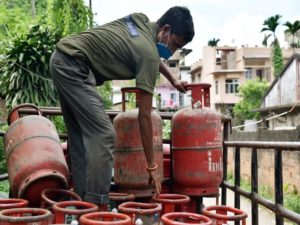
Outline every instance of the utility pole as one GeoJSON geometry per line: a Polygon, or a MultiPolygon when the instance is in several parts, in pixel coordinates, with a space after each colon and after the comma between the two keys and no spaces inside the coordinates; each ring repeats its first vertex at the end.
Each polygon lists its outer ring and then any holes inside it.
{"type": "Polygon", "coordinates": [[[92,12],[92,0],[89,0],[89,7],[92,12]]]}
{"type": "Polygon", "coordinates": [[[31,10],[32,18],[34,19],[36,15],[35,2],[35,0],[31,0],[31,10]]]}
{"type": "MultiPolygon", "coordinates": [[[[90,11],[93,15],[92,6],[92,0],[89,0],[89,5],[90,11]]],[[[90,19],[90,24],[89,25],[91,29],[93,26],[93,16],[91,16],[90,19]]]]}

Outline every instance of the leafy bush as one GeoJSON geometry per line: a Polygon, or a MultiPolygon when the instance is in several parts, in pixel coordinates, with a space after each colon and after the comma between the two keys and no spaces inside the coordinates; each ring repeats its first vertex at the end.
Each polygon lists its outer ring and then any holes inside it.
{"type": "Polygon", "coordinates": [[[0,192],[9,193],[9,181],[7,180],[0,182],[0,192]]]}
{"type": "Polygon", "coordinates": [[[236,104],[235,105],[233,109],[234,113],[234,117],[237,123],[239,124],[243,123],[244,120],[249,119],[258,119],[260,114],[256,112],[252,112],[252,110],[259,107],[260,105],[261,100],[266,91],[268,87],[268,85],[266,81],[260,82],[262,81],[254,80],[250,80],[246,82],[246,83],[239,87],[239,93],[241,94],[242,100],[236,104]]]}
{"type": "Polygon", "coordinates": [[[88,6],[85,5],[83,0],[48,0],[48,6],[49,16],[48,14],[49,23],[58,33],[64,36],[74,33],[80,32],[85,30],[92,26],[93,22],[93,14],[88,6]]]}
{"type": "Polygon", "coordinates": [[[112,90],[113,92],[112,85],[112,81],[105,81],[104,84],[97,88],[98,91],[102,99],[103,104],[105,109],[111,109],[112,105],[112,90]]]}
{"type": "Polygon", "coordinates": [[[171,129],[171,120],[163,120],[163,138],[166,139],[170,139],[171,129]]]}
{"type": "Polygon", "coordinates": [[[52,53],[59,38],[59,37],[52,32],[52,30],[47,27],[43,27],[39,25],[31,27],[28,33],[17,37],[11,43],[6,46],[5,55],[2,64],[3,65],[0,69],[0,91],[5,98],[6,104],[9,110],[16,105],[27,102],[45,106],[52,106],[57,105],[57,99],[52,82],[49,78],[49,60],[52,53]]]}
{"type": "MultiPolygon", "coordinates": [[[[7,172],[7,168],[6,163],[4,151],[3,141],[3,137],[0,137],[0,174],[2,174],[7,172]]],[[[0,127],[0,131],[3,132],[5,132],[7,130],[8,126],[6,125],[1,125],[0,127]]]]}

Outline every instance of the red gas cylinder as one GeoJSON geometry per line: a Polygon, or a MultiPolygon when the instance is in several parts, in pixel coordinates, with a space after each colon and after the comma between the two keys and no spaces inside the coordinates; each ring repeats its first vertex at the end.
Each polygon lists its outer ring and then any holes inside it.
{"type": "Polygon", "coordinates": [[[54,222],[58,224],[62,224],[65,223],[70,225],[71,221],[75,220],[79,221],[80,216],[81,216],[88,213],[97,212],[98,210],[98,206],[94,204],[88,202],[80,201],[64,201],[62,202],[58,202],[54,204],[52,208],[54,215],[54,222]]]}
{"type": "Polygon", "coordinates": [[[160,195],[152,197],[153,201],[162,204],[162,209],[161,213],[162,215],[166,213],[173,212],[185,212],[186,210],[187,204],[189,203],[190,199],[190,197],[186,195],[178,194],[160,194],[160,195]]]}
{"type": "Polygon", "coordinates": [[[174,184],[173,191],[176,193],[180,193],[195,196],[204,196],[218,193],[219,184],[221,183],[223,175],[222,156],[222,148],[221,115],[215,111],[205,107],[209,107],[209,84],[191,84],[186,86],[191,89],[192,97],[192,108],[184,108],[175,113],[172,119],[172,146],[173,168],[173,174],[174,184]]]}
{"type": "Polygon", "coordinates": [[[171,159],[170,144],[163,144],[163,172],[164,170],[163,180],[161,186],[161,193],[166,194],[171,192],[171,159]]]}
{"type": "Polygon", "coordinates": [[[62,144],[61,142],[61,146],[66,160],[67,160],[68,152],[68,146],[67,142],[63,142],[62,144]]]}
{"type": "Polygon", "coordinates": [[[242,221],[242,225],[246,225],[246,223],[247,213],[239,209],[227,206],[219,205],[215,205],[217,206],[212,206],[204,207],[202,210],[202,214],[212,219],[213,222],[212,225],[224,225],[229,224],[228,221],[242,221]]]}
{"type": "Polygon", "coordinates": [[[46,188],[61,188],[65,189],[68,187],[69,173],[66,161],[63,154],[57,130],[51,121],[41,115],[41,111],[39,111],[39,115],[30,115],[22,117],[14,121],[10,126],[4,137],[4,144],[7,166],[12,197],[19,198],[23,198],[28,200],[30,206],[40,206],[42,190],[46,188]]]}
{"type": "Polygon", "coordinates": [[[110,204],[110,209],[112,210],[117,209],[117,208],[121,203],[129,201],[133,201],[135,198],[135,196],[133,194],[125,193],[110,192],[109,194],[110,204]]]}
{"type": "Polygon", "coordinates": [[[12,124],[12,123],[20,118],[21,118],[21,116],[18,110],[22,108],[22,109],[29,108],[33,109],[37,111],[37,114],[40,114],[40,110],[39,107],[33,104],[29,103],[23,103],[25,104],[21,104],[16,106],[12,109],[8,115],[7,122],[9,125],[12,124]]]}
{"type": "Polygon", "coordinates": [[[159,223],[159,215],[161,211],[162,208],[160,204],[155,203],[151,203],[131,202],[126,202],[119,205],[118,210],[123,213],[131,217],[131,219],[132,225],[135,225],[137,220],[141,220],[142,224],[145,224],[150,225],[159,223]]]}
{"type": "Polygon", "coordinates": [[[44,189],[41,194],[42,200],[41,204],[41,208],[53,209],[52,208],[52,207],[55,203],[70,200],[68,201],[73,200],[80,201],[82,200],[81,197],[74,192],[70,190],[58,189],[44,189]]]}
{"type": "MultiPolygon", "coordinates": [[[[116,116],[113,122],[116,132],[116,136],[114,156],[114,180],[118,192],[122,192],[134,194],[137,197],[151,197],[154,190],[153,186],[148,184],[149,175],[146,169],[147,164],[146,160],[140,135],[140,131],[138,117],[138,110],[136,109],[120,113],[116,116]]],[[[162,139],[162,120],[160,116],[154,112],[152,112],[151,117],[152,117],[153,135],[153,147],[156,161],[158,165],[158,172],[162,180],[163,172],[163,162],[162,139]]],[[[138,90],[134,88],[122,88],[123,102],[123,110],[125,110],[125,92],[135,92],[138,100],[138,90]]]]}
{"type": "Polygon", "coordinates": [[[162,214],[161,221],[162,221],[164,225],[186,225],[195,224],[208,225],[212,225],[212,220],[205,216],[193,213],[179,212],[170,212],[172,213],[167,213],[163,215],[162,214]]]}
{"type": "Polygon", "coordinates": [[[49,210],[37,208],[15,208],[13,209],[8,209],[1,211],[0,212],[0,224],[3,225],[31,225],[35,224],[40,225],[47,225],[52,223],[53,221],[53,216],[49,210]]]}
{"type": "Polygon", "coordinates": [[[15,208],[23,208],[28,206],[28,201],[24,199],[14,198],[10,198],[8,199],[0,199],[0,210],[15,208]]]}
{"type": "Polygon", "coordinates": [[[83,225],[131,225],[131,218],[128,216],[124,214],[119,213],[103,212],[97,212],[93,213],[89,213],[81,216],[80,220],[80,224],[83,225]]]}
{"type": "Polygon", "coordinates": [[[171,175],[170,170],[170,144],[163,144],[163,166],[164,174],[164,178],[170,178],[170,173],[171,175]]]}

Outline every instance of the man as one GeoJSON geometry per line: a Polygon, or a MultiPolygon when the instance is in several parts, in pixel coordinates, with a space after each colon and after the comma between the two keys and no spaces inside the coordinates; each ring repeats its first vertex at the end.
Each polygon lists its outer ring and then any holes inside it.
{"type": "Polygon", "coordinates": [[[57,45],[57,50],[53,53],[50,63],[51,74],[58,91],[63,115],[68,132],[68,141],[70,153],[75,192],[81,196],[83,200],[97,204],[102,208],[106,207],[109,202],[108,192],[110,187],[112,168],[112,154],[114,146],[115,131],[105,111],[100,97],[94,88],[108,80],[136,79],[136,87],[140,89],[139,118],[141,136],[147,163],[146,167],[149,173],[149,178],[155,184],[156,194],[160,193],[161,186],[157,170],[157,164],[154,159],[151,116],[153,91],[158,71],[163,74],[178,91],[185,92],[185,82],[180,81],[175,78],[161,59],[170,57],[177,49],[181,48],[193,39],[194,33],[193,21],[188,8],[175,6],[169,9],[156,23],[151,22],[143,13],[135,13],[97,28],[62,39],[57,45]]]}

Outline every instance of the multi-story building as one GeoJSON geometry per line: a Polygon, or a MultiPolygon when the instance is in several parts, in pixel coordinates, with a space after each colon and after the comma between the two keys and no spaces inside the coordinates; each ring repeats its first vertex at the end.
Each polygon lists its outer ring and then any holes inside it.
{"type": "MultiPolygon", "coordinates": [[[[191,78],[193,83],[199,82],[204,83],[208,83],[212,85],[210,92],[211,96],[211,107],[222,113],[231,115],[234,104],[240,101],[240,97],[238,93],[238,87],[243,84],[249,79],[254,79],[265,80],[270,83],[274,80],[273,69],[271,59],[271,48],[261,47],[230,47],[226,46],[220,47],[215,47],[205,46],[203,49],[203,55],[202,59],[191,66],[191,78]]],[[[300,49],[283,49],[283,57],[285,62],[290,58],[294,51],[300,52],[300,49]]]]}
{"type": "MultiPolygon", "coordinates": [[[[156,87],[154,93],[153,103],[153,107],[161,111],[174,111],[186,106],[189,106],[191,101],[190,99],[190,95],[185,95],[177,91],[164,76],[160,74],[158,78],[156,83],[156,87]]],[[[190,68],[189,66],[185,66],[185,57],[192,51],[189,49],[182,49],[175,52],[171,58],[165,62],[175,77],[188,82],[191,83],[190,68]]],[[[111,107],[115,110],[121,110],[122,98],[121,87],[130,87],[135,86],[135,80],[124,80],[120,81],[115,79],[112,83],[113,91],[112,95],[113,107],[111,107]]]]}
{"type": "MultiPolygon", "coordinates": [[[[178,92],[162,74],[160,76],[156,84],[156,88],[155,93],[157,97],[157,108],[161,111],[174,111],[186,106],[189,106],[191,101],[190,99],[190,95],[183,94],[178,92]]],[[[189,49],[182,49],[179,51],[175,52],[171,59],[167,60],[166,63],[173,74],[177,78],[188,82],[189,84],[191,81],[191,77],[189,73],[190,67],[185,65],[185,56],[189,54],[192,51],[189,49]]]]}

